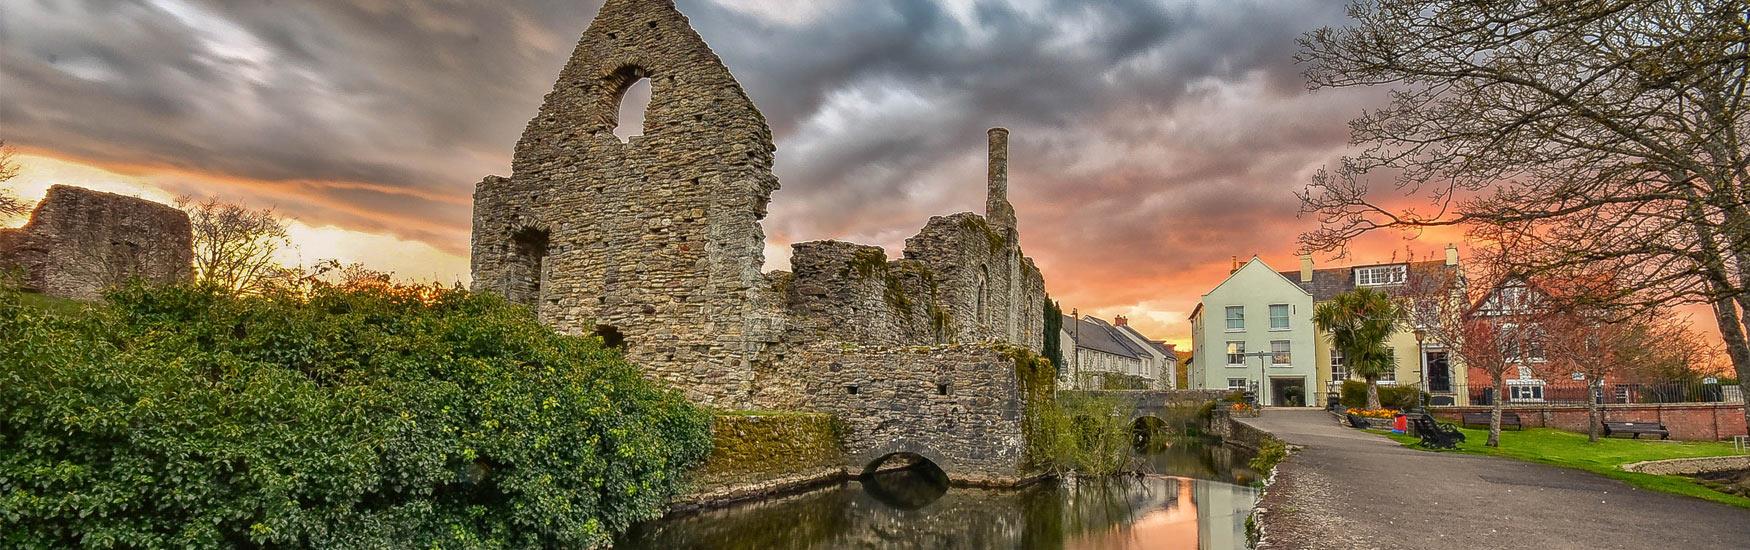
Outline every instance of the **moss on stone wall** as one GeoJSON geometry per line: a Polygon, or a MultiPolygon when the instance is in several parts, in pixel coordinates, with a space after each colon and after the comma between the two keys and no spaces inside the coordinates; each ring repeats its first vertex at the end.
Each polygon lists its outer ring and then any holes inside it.
{"type": "Polygon", "coordinates": [[[1047,359],[1028,349],[1016,346],[999,345],[995,348],[1012,362],[1017,381],[1025,398],[1023,434],[1027,440],[1025,448],[1027,455],[1025,459],[1029,466],[1038,468],[1047,466],[1043,457],[1048,456],[1049,437],[1042,433],[1044,417],[1057,409],[1055,398],[1057,374],[1055,366],[1047,359]]]}
{"type": "Polygon", "coordinates": [[[969,231],[980,232],[987,238],[990,251],[995,252],[1001,250],[1008,244],[1008,237],[990,226],[984,218],[976,216],[966,216],[961,221],[962,227],[969,231]]]}
{"type": "Polygon", "coordinates": [[[856,273],[860,278],[866,279],[887,272],[888,262],[884,251],[878,248],[863,248],[855,251],[849,265],[849,269],[856,273]]]}
{"type": "Polygon", "coordinates": [[[841,466],[844,460],[839,441],[840,426],[830,414],[786,411],[733,411],[717,413],[712,424],[713,449],[704,466],[695,472],[695,482],[701,489],[764,482],[773,479],[841,466]]]}

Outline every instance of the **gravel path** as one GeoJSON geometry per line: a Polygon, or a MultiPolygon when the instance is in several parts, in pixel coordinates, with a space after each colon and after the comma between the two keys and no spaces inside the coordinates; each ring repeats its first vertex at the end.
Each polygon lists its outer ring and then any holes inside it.
{"type": "Polygon", "coordinates": [[[1457,549],[1658,549],[1685,550],[1750,548],[1750,511],[1687,497],[1647,491],[1591,473],[1500,458],[1452,453],[1435,453],[1406,448],[1386,438],[1341,426],[1326,411],[1268,410],[1260,418],[1243,420],[1303,449],[1282,463],[1262,502],[1264,538],[1259,549],[1388,549],[1418,548],[1457,549]]]}

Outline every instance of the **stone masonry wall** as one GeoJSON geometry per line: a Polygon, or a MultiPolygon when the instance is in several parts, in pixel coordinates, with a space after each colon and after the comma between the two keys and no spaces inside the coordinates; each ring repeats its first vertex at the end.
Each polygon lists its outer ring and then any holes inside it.
{"type": "Polygon", "coordinates": [[[725,408],[751,407],[761,384],[798,350],[824,341],[884,347],[1004,341],[1039,351],[1043,342],[1044,281],[1034,263],[1021,253],[1013,211],[1007,200],[1007,130],[993,129],[988,136],[987,210],[993,222],[971,212],[932,218],[920,234],[908,240],[903,259],[889,260],[880,248],[832,241],[795,244],[791,272],[762,273],[764,236],[759,222],[778,183],[771,170],[774,147],[767,123],[728,71],[669,0],[607,0],[517,146],[511,177],[486,177],[476,188],[471,268],[476,289],[495,291],[533,308],[543,321],[566,333],[602,335],[655,377],[682,389],[693,401],[725,408]],[[651,80],[653,94],[641,135],[622,143],[613,133],[624,90],[644,77],[651,80]]]}
{"type": "Polygon", "coordinates": [[[0,267],[22,269],[24,288],[57,297],[85,300],[98,299],[105,287],[135,278],[163,284],[186,280],[192,275],[193,239],[188,215],[173,207],[136,198],[68,186],[52,186],[43,200],[37,205],[28,223],[20,228],[0,231],[0,267]]]}
{"type": "Polygon", "coordinates": [[[778,377],[760,391],[794,400],[766,402],[771,406],[827,412],[842,420],[846,467],[855,473],[895,453],[913,453],[929,459],[962,484],[1011,484],[1027,477],[1022,465],[1025,444],[1021,429],[1026,403],[1013,360],[997,349],[981,345],[926,346],[902,348],[855,347],[827,342],[791,354],[778,377]]]}
{"type": "Polygon", "coordinates": [[[845,473],[844,459],[834,420],[828,413],[758,412],[754,413],[722,413],[714,417],[712,427],[714,448],[706,464],[694,473],[692,490],[675,501],[679,507],[706,506],[782,492],[809,485],[842,478],[845,473]]]}
{"type": "Polygon", "coordinates": [[[629,358],[701,403],[734,407],[749,393],[753,358],[778,336],[751,314],[765,281],[760,271],[764,238],[759,222],[778,183],[771,171],[774,148],[767,123],[725,67],[668,0],[607,0],[516,148],[512,178],[487,178],[476,188],[472,275],[478,289],[495,290],[535,308],[545,322],[568,333],[600,333],[625,342],[629,358]],[[650,79],[654,95],[645,116],[643,135],[623,144],[613,133],[624,91],[644,77],[650,79]]]}

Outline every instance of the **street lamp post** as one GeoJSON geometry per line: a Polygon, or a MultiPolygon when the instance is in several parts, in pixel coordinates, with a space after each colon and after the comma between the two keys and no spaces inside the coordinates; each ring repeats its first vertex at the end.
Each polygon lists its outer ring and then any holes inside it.
{"type": "Polygon", "coordinates": [[[1413,329],[1413,334],[1417,343],[1417,356],[1419,367],[1419,375],[1417,401],[1416,401],[1420,409],[1425,410],[1427,405],[1425,398],[1428,392],[1427,381],[1427,366],[1426,354],[1424,350],[1425,331],[1422,327],[1418,326],[1413,329]]]}
{"type": "Polygon", "coordinates": [[[1268,376],[1266,370],[1267,365],[1264,358],[1274,356],[1274,352],[1266,351],[1259,351],[1246,354],[1248,356],[1260,358],[1260,371],[1258,401],[1261,405],[1267,401],[1266,394],[1268,390],[1268,376]]]}

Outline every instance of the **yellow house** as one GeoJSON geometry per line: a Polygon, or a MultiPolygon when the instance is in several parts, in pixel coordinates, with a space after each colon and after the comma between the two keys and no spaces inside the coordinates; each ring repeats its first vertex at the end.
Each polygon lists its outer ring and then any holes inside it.
{"type": "MultiPolygon", "coordinates": [[[[1444,260],[1390,263],[1317,269],[1310,255],[1302,256],[1300,272],[1283,272],[1283,276],[1295,282],[1311,294],[1315,305],[1331,300],[1337,295],[1358,288],[1372,288],[1388,292],[1402,289],[1412,273],[1423,273],[1427,270],[1446,270],[1457,279],[1463,278],[1457,247],[1447,246],[1444,260]]],[[[1378,380],[1379,385],[1419,385],[1432,395],[1430,402],[1434,405],[1464,404],[1465,398],[1458,393],[1466,386],[1466,369],[1437,343],[1419,340],[1413,326],[1392,335],[1388,343],[1396,359],[1396,369],[1378,380]]],[[[1339,393],[1342,382],[1351,377],[1340,354],[1334,351],[1329,333],[1319,331],[1315,341],[1315,366],[1319,383],[1318,403],[1325,404],[1327,396],[1339,393]]]]}

